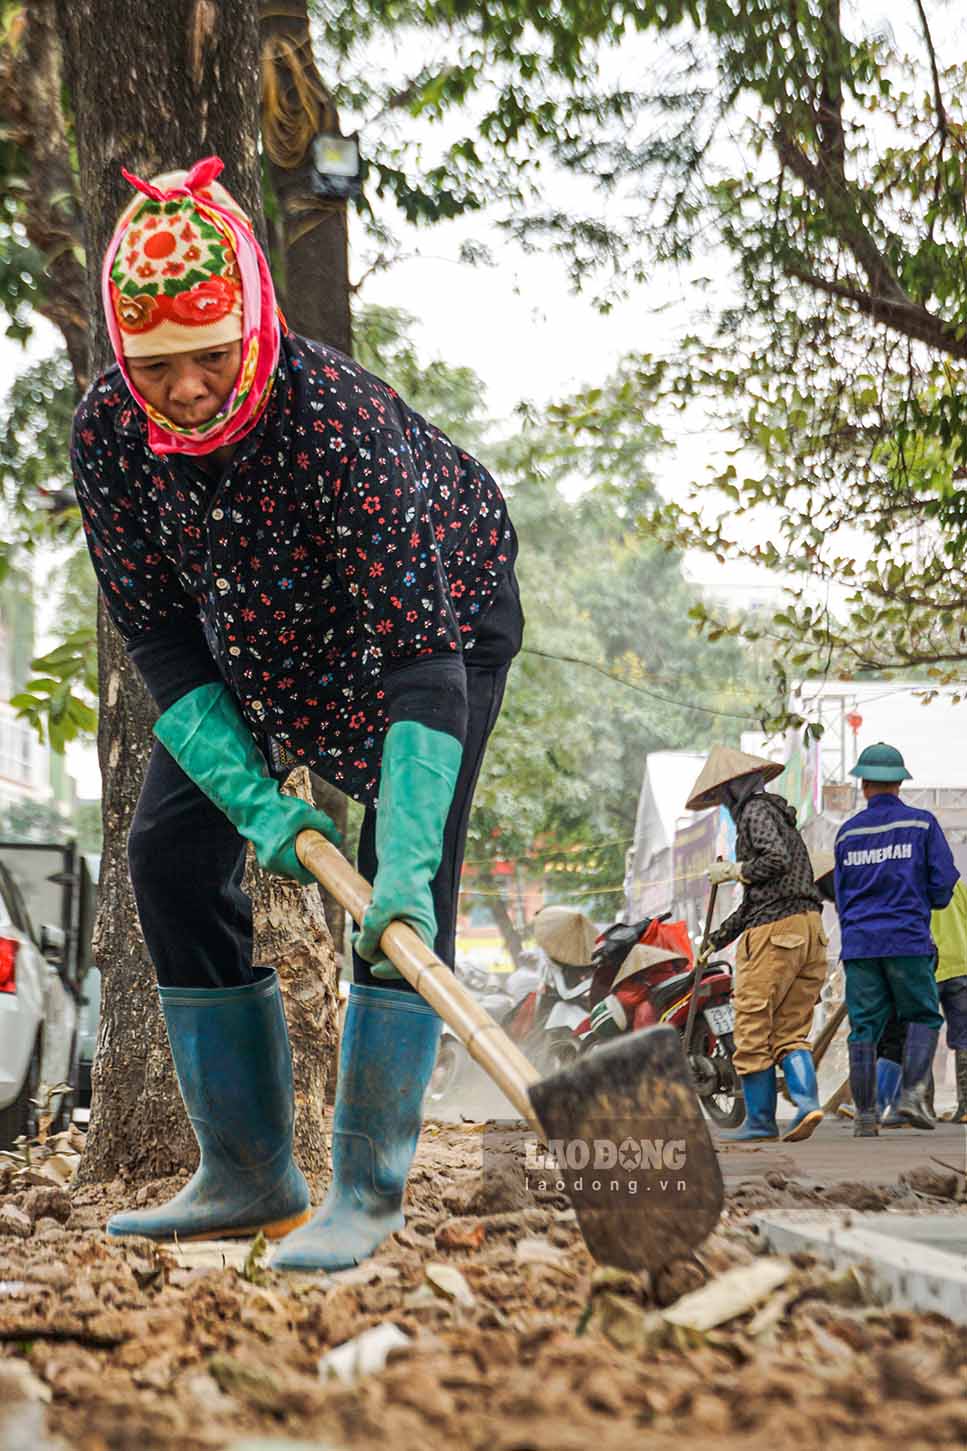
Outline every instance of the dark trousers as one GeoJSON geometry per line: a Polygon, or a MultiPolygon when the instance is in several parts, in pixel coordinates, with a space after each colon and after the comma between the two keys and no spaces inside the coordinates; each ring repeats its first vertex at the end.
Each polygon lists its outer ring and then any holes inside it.
{"type": "MultiPolygon", "coordinates": [[[[160,985],[212,989],[253,983],[251,902],[241,886],[245,863],[245,843],[232,825],[183,772],[163,746],[155,744],[129,834],[128,850],[130,873],[143,934],[160,985]]],[[[501,707],[508,665],[493,669],[467,668],[468,724],[463,759],[445,831],[441,864],[432,886],[438,929],[436,951],[448,965],[453,963],[458,893],[471,804],[488,739],[501,707]]],[[[371,882],[375,873],[375,807],[365,812],[358,854],[358,871],[371,882]]],[[[368,966],[353,953],[355,981],[375,984],[368,966]]],[[[403,979],[376,984],[410,990],[403,979]]]]}
{"type": "Polygon", "coordinates": [[[905,1030],[908,1023],[917,1022],[938,1031],[943,1025],[934,970],[934,959],[932,955],[852,959],[844,961],[846,988],[845,993],[850,1027],[849,1042],[865,1041],[878,1044],[891,1018],[896,1015],[905,1030]]]}

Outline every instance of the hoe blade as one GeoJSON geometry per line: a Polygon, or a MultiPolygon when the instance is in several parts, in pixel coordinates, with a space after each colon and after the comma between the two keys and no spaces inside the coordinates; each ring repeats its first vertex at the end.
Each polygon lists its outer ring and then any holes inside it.
{"type": "Polygon", "coordinates": [[[593,1052],[574,1066],[529,1086],[529,1097],[548,1140],[548,1176],[565,1183],[590,1253],[600,1262],[621,1268],[653,1270],[690,1252],[706,1238],[719,1220],[724,1195],[721,1171],[692,1081],[679,1033],[669,1026],[641,1030],[593,1052]]]}

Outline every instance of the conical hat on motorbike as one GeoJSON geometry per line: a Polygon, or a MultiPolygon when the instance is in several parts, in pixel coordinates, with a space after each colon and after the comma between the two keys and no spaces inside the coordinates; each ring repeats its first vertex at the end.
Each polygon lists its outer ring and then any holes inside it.
{"type": "Polygon", "coordinates": [[[782,773],[784,765],[725,746],[714,746],[696,781],[686,805],[687,809],[695,811],[719,804],[719,789],[727,783],[760,772],[766,781],[771,781],[782,773]]]}
{"type": "Polygon", "coordinates": [[[556,905],[543,908],[533,920],[532,929],[538,945],[554,960],[562,965],[575,967],[590,966],[592,953],[598,933],[591,921],[581,911],[562,905],[556,905]]]}
{"type": "Polygon", "coordinates": [[[638,973],[665,963],[674,962],[680,963],[682,971],[688,970],[688,959],[672,949],[644,944],[638,944],[631,951],[616,975],[611,985],[611,991],[628,978],[638,973]]]}

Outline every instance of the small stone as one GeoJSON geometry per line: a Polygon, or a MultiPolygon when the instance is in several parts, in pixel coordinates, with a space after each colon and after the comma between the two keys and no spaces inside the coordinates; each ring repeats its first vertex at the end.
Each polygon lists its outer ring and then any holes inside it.
{"type": "Polygon", "coordinates": [[[14,1204],[6,1203],[0,1209],[0,1235],[7,1235],[20,1238],[29,1238],[33,1229],[30,1217],[14,1204]]]}
{"type": "Polygon", "coordinates": [[[899,1176],[899,1183],[907,1186],[918,1194],[945,1199],[958,1199],[961,1195],[961,1187],[964,1183],[964,1176],[952,1171],[936,1169],[923,1165],[907,1170],[899,1176]]]}
{"type": "Polygon", "coordinates": [[[70,1231],[53,1219],[49,1218],[43,1218],[38,1220],[34,1228],[34,1238],[45,1243],[59,1241],[70,1237],[70,1231]]]}
{"type": "Polygon", "coordinates": [[[71,1203],[68,1195],[60,1187],[34,1187],[22,1196],[22,1208],[33,1224],[44,1219],[51,1219],[63,1225],[68,1223],[71,1213],[71,1203]]]}
{"type": "Polygon", "coordinates": [[[653,1286],[655,1301],[660,1307],[668,1307],[683,1296],[701,1288],[708,1281],[708,1274],[699,1262],[691,1257],[674,1260],[653,1274],[653,1286]]]}
{"type": "Polygon", "coordinates": [[[37,1377],[25,1361],[15,1358],[0,1361],[0,1405],[6,1407],[20,1401],[48,1403],[52,1400],[52,1393],[48,1385],[37,1377]]]}
{"type": "Polygon", "coordinates": [[[435,1240],[436,1248],[444,1250],[453,1250],[460,1249],[475,1250],[480,1248],[486,1238],[487,1226],[481,1219],[473,1217],[459,1217],[448,1220],[436,1231],[435,1240]]]}

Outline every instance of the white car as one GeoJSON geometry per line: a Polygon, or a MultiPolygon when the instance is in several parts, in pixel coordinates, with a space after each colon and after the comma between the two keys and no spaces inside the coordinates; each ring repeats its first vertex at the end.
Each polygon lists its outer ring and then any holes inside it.
{"type": "MultiPolygon", "coordinates": [[[[19,1135],[35,1133],[38,1110],[34,1102],[41,1084],[74,1083],[78,1006],[77,995],[65,980],[63,966],[65,935],[61,927],[43,926],[35,933],[21,892],[5,862],[0,859],[0,1148],[8,1148],[19,1135]]],[[[70,1117],[72,1095],[65,1093],[50,1100],[55,1121],[70,1117]]]]}

